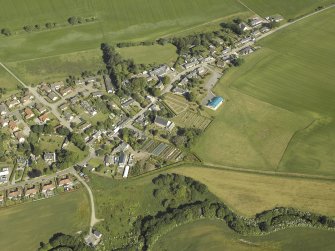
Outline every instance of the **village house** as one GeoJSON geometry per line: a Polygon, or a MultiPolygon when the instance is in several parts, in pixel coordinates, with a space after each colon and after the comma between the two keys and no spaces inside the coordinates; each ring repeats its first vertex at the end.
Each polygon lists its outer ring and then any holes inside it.
{"type": "Polygon", "coordinates": [[[8,110],[7,111],[7,106],[3,103],[1,104],[0,105],[0,115],[2,115],[3,116],[7,114],[8,110]]]}
{"type": "Polygon", "coordinates": [[[249,18],[249,23],[252,27],[256,27],[261,25],[263,23],[263,19],[259,18],[261,17],[255,16],[257,17],[254,17],[250,19],[249,18]]]}
{"type": "Polygon", "coordinates": [[[198,61],[197,60],[190,62],[186,63],[183,65],[185,69],[189,69],[196,66],[198,63],[198,61]]]}
{"type": "Polygon", "coordinates": [[[27,105],[30,101],[34,99],[34,96],[31,94],[29,93],[27,94],[23,97],[22,97],[20,101],[23,105],[27,105]]]}
{"type": "Polygon", "coordinates": [[[122,151],[119,156],[118,163],[119,168],[124,168],[126,166],[128,159],[128,157],[126,153],[122,151]]]}
{"type": "Polygon", "coordinates": [[[251,46],[250,46],[248,46],[239,51],[239,54],[242,55],[247,55],[255,51],[254,50],[251,46]]]}
{"type": "Polygon", "coordinates": [[[129,106],[135,102],[135,100],[131,98],[122,103],[122,107],[125,108],[129,107],[129,106]]]}
{"type": "Polygon", "coordinates": [[[177,86],[173,88],[172,92],[175,94],[179,95],[183,95],[187,93],[187,91],[177,86]]]}
{"type": "Polygon", "coordinates": [[[46,113],[42,115],[37,118],[39,119],[41,123],[45,123],[51,120],[49,119],[51,118],[49,118],[47,113],[46,113]]]}
{"type": "Polygon", "coordinates": [[[63,96],[63,97],[67,95],[72,92],[72,88],[70,87],[66,87],[68,88],[60,89],[59,93],[63,96]]]}
{"type": "Polygon", "coordinates": [[[267,27],[262,27],[260,30],[260,32],[265,33],[269,32],[271,30],[267,27]]]}
{"type": "Polygon", "coordinates": [[[29,119],[34,117],[35,115],[31,109],[30,108],[26,108],[25,107],[24,112],[25,119],[29,119]]]}
{"type": "Polygon", "coordinates": [[[43,185],[42,189],[42,193],[45,195],[49,196],[52,195],[52,192],[55,188],[55,186],[52,182],[52,180],[50,183],[43,185]]]}
{"type": "Polygon", "coordinates": [[[47,110],[47,108],[40,104],[36,104],[35,107],[35,108],[39,113],[40,115],[46,112],[47,110]]]}
{"type": "Polygon", "coordinates": [[[96,77],[88,77],[84,79],[85,83],[90,84],[95,83],[97,81],[96,77]]]}
{"type": "Polygon", "coordinates": [[[22,193],[21,189],[17,188],[14,190],[12,190],[8,192],[7,197],[10,200],[15,200],[19,199],[22,195],[22,193]]]}
{"type": "Polygon", "coordinates": [[[164,128],[168,130],[172,130],[175,126],[175,124],[174,123],[163,118],[158,116],[156,116],[154,122],[157,126],[164,128]]]}
{"type": "Polygon", "coordinates": [[[60,180],[59,179],[58,186],[61,187],[68,187],[72,186],[73,183],[71,179],[67,178],[65,178],[60,180]]]}
{"type": "Polygon", "coordinates": [[[26,189],[25,193],[25,197],[30,198],[36,197],[35,196],[38,192],[38,191],[35,187],[31,187],[33,188],[26,189]]]}
{"type": "Polygon", "coordinates": [[[105,166],[109,167],[110,166],[114,165],[115,163],[115,159],[113,155],[106,155],[104,159],[104,162],[105,166]]]}
{"type": "Polygon", "coordinates": [[[45,153],[44,153],[43,157],[45,162],[50,165],[55,162],[56,162],[56,153],[52,152],[47,152],[45,153]]]}
{"type": "Polygon", "coordinates": [[[53,85],[52,83],[50,87],[55,90],[57,91],[63,87],[64,87],[64,82],[62,81],[58,81],[60,82],[54,82],[53,85]]]}
{"type": "Polygon", "coordinates": [[[197,68],[197,74],[200,76],[204,76],[207,72],[206,68],[202,67],[198,67],[200,68],[197,68]]]}
{"type": "Polygon", "coordinates": [[[11,131],[14,132],[18,131],[19,129],[19,128],[16,123],[16,122],[12,120],[10,121],[9,121],[8,125],[11,131]]]}
{"type": "Polygon", "coordinates": [[[0,195],[0,205],[3,205],[4,201],[4,196],[2,195],[0,195]]]}
{"type": "Polygon", "coordinates": [[[72,121],[74,118],[73,114],[70,112],[66,111],[65,113],[64,111],[64,116],[67,121],[72,121]]]}
{"type": "Polygon", "coordinates": [[[75,82],[76,85],[81,85],[85,84],[85,81],[82,79],[79,79],[75,80],[75,82]]]}
{"type": "Polygon", "coordinates": [[[164,90],[164,85],[162,81],[160,81],[156,84],[155,88],[160,90],[160,91],[164,90]]]}
{"type": "Polygon", "coordinates": [[[244,32],[249,30],[252,28],[250,27],[243,22],[239,24],[239,28],[244,32]]]}
{"type": "Polygon", "coordinates": [[[67,110],[69,106],[68,105],[67,103],[64,103],[60,105],[59,108],[62,112],[63,111],[67,110]]]}
{"type": "Polygon", "coordinates": [[[13,108],[21,103],[20,102],[15,96],[13,99],[6,102],[7,105],[9,109],[13,108]]]}
{"type": "Polygon", "coordinates": [[[57,101],[59,98],[57,94],[53,92],[51,92],[47,95],[48,97],[51,101],[57,101]]]}
{"type": "Polygon", "coordinates": [[[93,98],[99,98],[103,96],[103,93],[99,91],[95,92],[93,92],[92,95],[93,98]]]}
{"type": "Polygon", "coordinates": [[[39,87],[40,91],[46,94],[50,93],[51,91],[52,93],[52,90],[48,85],[44,83],[45,84],[43,84],[39,87]]]}
{"type": "Polygon", "coordinates": [[[9,122],[9,120],[7,119],[0,118],[0,127],[2,127],[3,128],[8,126],[9,122]]]}
{"type": "Polygon", "coordinates": [[[106,90],[107,93],[114,93],[114,90],[112,82],[109,76],[107,75],[105,75],[103,76],[106,90]]]}
{"type": "Polygon", "coordinates": [[[161,77],[165,76],[168,72],[169,71],[169,67],[167,65],[163,65],[149,72],[149,74],[151,77],[158,76],[156,77],[161,77]]]}
{"type": "Polygon", "coordinates": [[[282,21],[285,19],[280,15],[273,15],[275,16],[271,16],[265,17],[266,20],[270,22],[275,22],[277,23],[282,21]]]}
{"type": "Polygon", "coordinates": [[[261,32],[258,30],[256,30],[251,33],[251,34],[253,37],[257,37],[261,35],[261,32]]]}
{"type": "Polygon", "coordinates": [[[3,168],[1,168],[0,173],[0,184],[8,182],[9,175],[10,171],[9,173],[9,168],[5,167],[3,168]]]}
{"type": "Polygon", "coordinates": [[[69,99],[72,105],[73,103],[73,105],[76,104],[78,101],[79,103],[79,99],[80,100],[78,96],[74,96],[69,99]]]}
{"type": "Polygon", "coordinates": [[[19,132],[14,132],[14,135],[16,139],[17,139],[20,144],[24,143],[26,139],[25,138],[22,134],[22,133],[18,131],[19,132]]]}

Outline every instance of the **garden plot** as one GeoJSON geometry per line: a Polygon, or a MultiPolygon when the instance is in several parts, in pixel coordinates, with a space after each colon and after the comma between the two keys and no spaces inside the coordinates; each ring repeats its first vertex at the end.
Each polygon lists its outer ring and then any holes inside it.
{"type": "Polygon", "coordinates": [[[186,127],[190,127],[199,129],[203,130],[206,129],[211,122],[212,121],[211,119],[193,112],[192,112],[187,111],[180,114],[174,118],[174,122],[179,125],[186,127]]]}
{"type": "Polygon", "coordinates": [[[180,114],[184,112],[188,109],[189,105],[187,101],[184,97],[175,95],[173,94],[168,94],[164,96],[164,101],[165,103],[176,115],[180,114]]]}

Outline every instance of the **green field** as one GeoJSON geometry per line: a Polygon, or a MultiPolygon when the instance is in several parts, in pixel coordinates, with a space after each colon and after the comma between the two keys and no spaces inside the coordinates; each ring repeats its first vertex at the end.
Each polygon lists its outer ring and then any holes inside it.
{"type": "Polygon", "coordinates": [[[0,210],[0,225],[2,226],[0,229],[0,246],[6,248],[2,250],[15,251],[20,251],[22,250],[33,251],[37,249],[41,241],[46,242],[54,233],[61,232],[70,234],[74,234],[78,231],[87,230],[89,223],[89,204],[87,196],[83,190],[79,191],[40,201],[28,203],[10,208],[0,210]]]}
{"type": "Polygon", "coordinates": [[[104,65],[103,64],[101,51],[98,49],[94,49],[96,50],[91,50],[60,55],[36,59],[19,61],[7,63],[7,67],[8,67],[19,76],[26,83],[31,85],[34,84],[38,84],[43,81],[50,82],[62,80],[64,81],[68,76],[73,75],[79,77],[83,71],[88,70],[93,71],[95,74],[99,69],[103,69],[104,65]]]}
{"type": "Polygon", "coordinates": [[[295,251],[299,250],[310,251],[318,250],[329,251],[334,250],[335,246],[334,238],[335,234],[334,232],[322,230],[301,228],[297,229],[290,229],[281,231],[264,236],[258,237],[247,237],[241,236],[230,230],[223,222],[212,220],[202,220],[178,227],[160,238],[159,238],[152,250],[173,251],[173,250],[194,251],[200,251],[204,250],[213,251],[277,251],[295,251]]]}
{"type": "Polygon", "coordinates": [[[226,16],[248,12],[246,8],[234,0],[213,0],[207,1],[195,0],[177,1],[153,0],[141,1],[135,4],[133,0],[114,1],[102,0],[95,1],[89,0],[78,1],[74,0],[64,0],[48,2],[41,0],[34,0],[22,5],[22,0],[15,0],[11,1],[1,0],[0,21],[1,25],[13,29],[22,29],[23,25],[40,23],[42,25],[48,21],[65,24],[68,17],[77,15],[85,17],[92,16],[97,18],[96,22],[79,25],[72,27],[67,25],[50,31],[36,32],[29,34],[22,33],[8,38],[0,38],[0,58],[5,61],[16,61],[91,49],[99,48],[101,42],[110,42],[130,40],[142,41],[183,30],[215,20],[222,19],[226,16]]]}
{"type": "Polygon", "coordinates": [[[217,118],[202,137],[194,148],[197,154],[207,162],[211,162],[243,167],[304,173],[334,175],[335,158],[331,152],[335,143],[335,128],[334,124],[335,104],[335,87],[334,83],[335,73],[333,69],[335,52],[333,44],[335,33],[331,26],[335,24],[333,17],[334,10],[330,10],[312,17],[268,37],[260,43],[263,48],[254,54],[247,57],[244,65],[227,73],[215,90],[219,94],[227,97],[228,101],[223,109],[216,113],[217,118]],[[212,141],[213,137],[219,137],[223,140],[212,141]]]}
{"type": "Polygon", "coordinates": [[[328,181],[304,179],[288,177],[277,177],[273,176],[238,172],[223,170],[219,168],[206,168],[190,166],[183,166],[172,171],[195,179],[207,185],[210,191],[227,204],[238,213],[248,216],[252,216],[260,212],[271,209],[277,206],[295,207],[305,211],[310,211],[335,216],[335,202],[329,199],[335,196],[335,182],[328,181]]]}
{"type": "Polygon", "coordinates": [[[140,64],[170,64],[175,62],[178,56],[176,52],[176,47],[170,44],[168,44],[164,46],[159,45],[145,46],[137,46],[122,48],[118,49],[118,51],[121,55],[122,57],[127,58],[134,59],[135,63],[140,64]]]}
{"type": "Polygon", "coordinates": [[[0,68],[0,88],[6,88],[8,90],[14,90],[18,84],[18,82],[6,71],[1,67],[0,68]]]}
{"type": "Polygon", "coordinates": [[[270,15],[279,14],[283,16],[284,18],[288,19],[295,18],[314,11],[317,7],[322,6],[326,6],[331,4],[334,2],[331,0],[293,0],[295,1],[287,0],[279,0],[281,1],[275,0],[241,0],[241,2],[245,4],[254,11],[258,14],[264,17],[270,15]]]}

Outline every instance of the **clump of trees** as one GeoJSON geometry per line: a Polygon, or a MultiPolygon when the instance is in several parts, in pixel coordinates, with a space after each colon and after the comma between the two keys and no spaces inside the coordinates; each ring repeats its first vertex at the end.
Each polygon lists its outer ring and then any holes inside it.
{"type": "Polygon", "coordinates": [[[202,130],[201,129],[191,128],[178,128],[176,135],[171,138],[171,141],[175,146],[180,147],[188,148],[192,145],[198,135],[199,136],[202,132],[202,130]]]}
{"type": "Polygon", "coordinates": [[[69,17],[67,21],[68,21],[68,23],[72,25],[81,24],[85,22],[90,22],[95,21],[96,18],[94,17],[89,17],[85,18],[76,16],[72,16],[70,17],[69,17]]]}
{"type": "Polygon", "coordinates": [[[136,74],[139,72],[137,66],[132,59],[123,59],[119,53],[117,53],[114,47],[107,44],[102,44],[101,49],[103,53],[103,60],[106,65],[107,70],[110,77],[114,86],[117,91],[117,95],[122,97],[124,92],[128,92],[127,88],[123,88],[122,85],[123,81],[124,81],[129,78],[131,74],[136,74]]]}

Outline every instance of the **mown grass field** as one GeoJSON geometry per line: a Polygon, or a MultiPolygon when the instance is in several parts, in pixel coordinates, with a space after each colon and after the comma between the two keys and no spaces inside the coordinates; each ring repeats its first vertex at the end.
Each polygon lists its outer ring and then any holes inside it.
{"type": "Polygon", "coordinates": [[[296,178],[278,177],[256,174],[238,172],[208,168],[185,166],[172,171],[195,179],[207,185],[210,191],[220,198],[237,212],[247,216],[251,216],[263,211],[279,206],[293,207],[314,212],[321,213],[335,217],[335,203],[331,200],[335,195],[335,183],[330,181],[314,180],[296,178]]]}
{"type": "Polygon", "coordinates": [[[178,56],[176,52],[176,47],[171,44],[168,44],[163,46],[159,45],[145,46],[136,46],[117,49],[118,52],[125,58],[127,58],[134,59],[135,63],[140,64],[170,64],[175,62],[178,56]]]}
{"type": "Polygon", "coordinates": [[[261,50],[247,57],[244,65],[227,73],[215,90],[219,94],[228,98],[228,102],[223,109],[216,113],[216,119],[194,148],[197,154],[207,162],[211,162],[243,167],[315,174],[334,175],[335,158],[331,152],[335,143],[335,128],[334,123],[335,105],[334,101],[335,87],[333,80],[335,76],[333,69],[335,52],[332,42],[335,38],[335,34],[330,24],[335,24],[333,17],[333,9],[316,15],[277,33],[261,41],[261,50]],[[213,137],[219,137],[223,140],[212,141],[213,137]]]}
{"type": "Polygon", "coordinates": [[[290,251],[303,250],[310,251],[319,250],[330,251],[335,248],[335,243],[334,241],[335,233],[330,231],[323,230],[299,228],[300,229],[290,229],[259,237],[247,237],[241,236],[231,231],[223,222],[212,220],[202,220],[178,227],[160,238],[158,240],[153,249],[158,250],[171,251],[175,250],[194,251],[200,251],[204,250],[213,251],[277,251],[290,251]]]}
{"type": "Polygon", "coordinates": [[[55,233],[60,232],[74,234],[78,231],[88,230],[89,222],[89,202],[84,190],[66,194],[48,199],[21,205],[5,209],[0,209],[0,225],[2,226],[0,229],[0,244],[4,249],[2,250],[15,251],[19,251],[23,250],[32,251],[38,249],[40,241],[47,241],[55,233]]]}
{"type": "Polygon", "coordinates": [[[331,4],[334,2],[331,0],[297,0],[293,1],[287,0],[241,0],[241,2],[245,4],[254,11],[258,14],[264,17],[270,15],[279,14],[283,16],[284,18],[288,19],[295,18],[314,11],[317,7],[322,6],[326,6],[331,4]]]}

